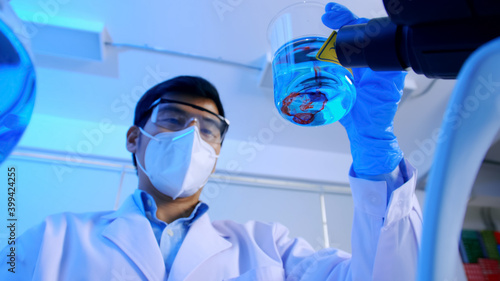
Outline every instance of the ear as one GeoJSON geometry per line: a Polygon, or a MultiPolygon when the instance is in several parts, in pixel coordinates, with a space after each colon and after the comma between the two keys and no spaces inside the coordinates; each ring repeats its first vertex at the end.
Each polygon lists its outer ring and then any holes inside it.
{"type": "Polygon", "coordinates": [[[127,150],[132,153],[136,153],[136,152],[138,148],[139,139],[140,135],[140,131],[138,127],[134,125],[135,126],[131,126],[127,132],[126,145],[127,150]]]}

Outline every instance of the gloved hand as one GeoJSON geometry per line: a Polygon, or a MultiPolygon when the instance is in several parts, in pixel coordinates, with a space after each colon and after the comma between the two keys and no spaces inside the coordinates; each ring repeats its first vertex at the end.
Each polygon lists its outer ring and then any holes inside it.
{"type": "MultiPolygon", "coordinates": [[[[396,71],[375,72],[368,68],[353,68],[354,79],[357,95],[355,103],[349,114],[342,118],[340,122],[345,128],[349,137],[354,171],[357,175],[380,175],[392,172],[402,160],[403,154],[393,133],[393,120],[402,94],[406,72],[396,71]]],[[[325,8],[326,13],[322,16],[322,20],[325,25],[333,29],[339,29],[344,25],[366,23],[369,19],[359,18],[342,5],[335,3],[328,3],[325,8]]]]}

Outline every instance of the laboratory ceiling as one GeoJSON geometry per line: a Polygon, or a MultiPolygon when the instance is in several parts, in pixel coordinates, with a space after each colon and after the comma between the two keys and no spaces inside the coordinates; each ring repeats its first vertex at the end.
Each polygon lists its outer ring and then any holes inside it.
{"type": "MultiPolygon", "coordinates": [[[[267,25],[274,15],[287,6],[300,1],[280,0],[187,0],[180,1],[166,0],[135,1],[111,0],[102,1],[49,0],[12,0],[11,5],[29,20],[57,19],[82,25],[102,24],[105,28],[104,60],[96,61],[39,53],[34,50],[38,79],[38,94],[34,113],[97,122],[107,117],[118,125],[128,126],[132,123],[134,103],[144,90],[158,81],[185,74],[202,76],[213,82],[220,92],[231,126],[227,138],[240,141],[259,142],[269,145],[290,147],[349,154],[349,144],[344,130],[338,123],[322,127],[308,128],[282,123],[278,117],[273,102],[273,90],[264,82],[266,77],[265,69],[270,57],[270,48],[266,37],[267,25]]],[[[446,104],[454,85],[454,80],[433,80],[411,73],[407,77],[407,89],[395,120],[395,130],[405,154],[425,173],[429,167],[436,142],[432,137],[439,128],[446,104]]],[[[347,6],[358,15],[371,18],[386,16],[381,0],[338,1],[347,6]]],[[[66,36],[51,43],[61,46],[68,43],[66,36]]]]}

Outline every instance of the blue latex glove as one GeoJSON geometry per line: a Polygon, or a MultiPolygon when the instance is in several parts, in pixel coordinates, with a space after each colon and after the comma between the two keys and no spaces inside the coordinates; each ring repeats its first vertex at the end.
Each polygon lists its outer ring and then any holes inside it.
{"type": "MultiPolygon", "coordinates": [[[[357,95],[355,103],[349,114],[339,121],[346,129],[350,142],[354,173],[358,175],[380,175],[390,173],[396,169],[403,158],[403,154],[393,133],[393,120],[402,94],[406,72],[398,71],[391,71],[375,72],[368,68],[353,68],[354,79],[357,95]]],[[[365,23],[369,20],[365,18],[359,18],[342,5],[335,3],[328,3],[325,8],[326,13],[322,16],[322,20],[325,25],[333,29],[339,29],[344,25],[365,23]]]]}

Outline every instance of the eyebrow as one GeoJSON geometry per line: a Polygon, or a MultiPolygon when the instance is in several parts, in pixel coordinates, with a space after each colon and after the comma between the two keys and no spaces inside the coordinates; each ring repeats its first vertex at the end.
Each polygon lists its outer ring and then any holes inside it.
{"type": "Polygon", "coordinates": [[[202,116],[203,120],[204,120],[209,123],[210,123],[216,127],[218,128],[220,127],[216,125],[220,123],[217,122],[213,119],[208,117],[202,116]]]}
{"type": "Polygon", "coordinates": [[[175,104],[175,103],[189,106],[202,111],[210,113],[210,114],[216,116],[214,117],[225,119],[224,117],[203,107],[189,103],[181,101],[173,100],[164,98],[160,98],[151,104],[150,108],[151,108],[163,102],[170,102],[175,104]]]}
{"type": "Polygon", "coordinates": [[[165,108],[161,111],[166,110],[164,111],[169,111],[179,113],[185,113],[185,111],[180,109],[176,107],[167,107],[165,108]]]}
{"type": "MultiPolygon", "coordinates": [[[[187,112],[179,108],[174,104],[170,104],[168,105],[172,105],[168,107],[165,107],[164,110],[166,110],[178,113],[185,113],[187,112]]],[[[216,119],[199,114],[204,121],[207,122],[208,122],[217,127],[218,127],[217,124],[219,124],[216,119]]],[[[202,111],[203,113],[207,113],[206,111],[202,111]]]]}

